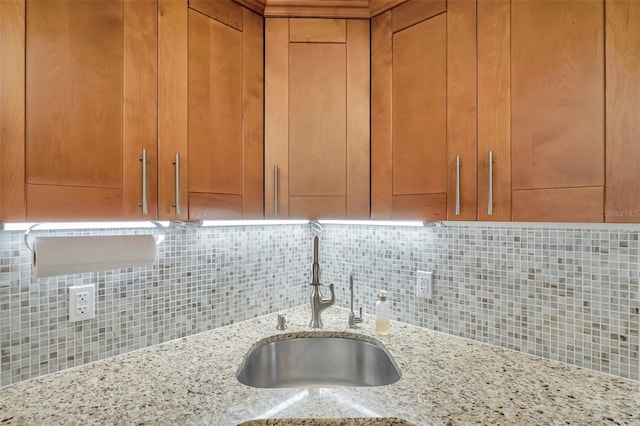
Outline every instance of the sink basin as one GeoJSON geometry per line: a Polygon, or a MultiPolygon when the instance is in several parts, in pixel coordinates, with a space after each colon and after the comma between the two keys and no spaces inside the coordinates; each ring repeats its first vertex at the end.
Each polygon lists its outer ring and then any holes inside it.
{"type": "Polygon", "coordinates": [[[268,342],[259,345],[249,352],[238,372],[237,379],[245,385],[261,388],[355,386],[379,386],[391,384],[400,379],[400,372],[392,358],[382,346],[368,341],[341,337],[293,337],[288,339],[268,342]]]}
{"type": "Polygon", "coordinates": [[[268,419],[252,420],[241,423],[239,426],[271,426],[275,425],[282,426],[295,426],[299,425],[314,426],[373,426],[377,425],[382,426],[415,426],[414,424],[402,419],[396,418],[357,418],[335,419],[321,418],[323,419],[304,418],[306,419],[268,419]]]}

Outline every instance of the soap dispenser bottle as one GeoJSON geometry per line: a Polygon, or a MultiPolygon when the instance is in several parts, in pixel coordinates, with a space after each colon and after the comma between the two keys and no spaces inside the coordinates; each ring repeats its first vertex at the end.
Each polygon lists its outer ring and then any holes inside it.
{"type": "Polygon", "coordinates": [[[381,290],[378,295],[378,299],[376,303],[375,309],[376,315],[376,333],[379,335],[388,335],[390,332],[390,314],[389,305],[387,301],[387,291],[381,290]]]}

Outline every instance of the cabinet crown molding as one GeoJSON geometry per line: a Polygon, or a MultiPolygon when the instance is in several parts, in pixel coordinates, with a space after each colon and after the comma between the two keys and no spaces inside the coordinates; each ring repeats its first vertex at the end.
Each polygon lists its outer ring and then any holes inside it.
{"type": "Polygon", "coordinates": [[[369,19],[405,2],[409,0],[234,0],[235,2],[244,6],[265,17],[303,17],[326,18],[342,18],[369,19]]]}

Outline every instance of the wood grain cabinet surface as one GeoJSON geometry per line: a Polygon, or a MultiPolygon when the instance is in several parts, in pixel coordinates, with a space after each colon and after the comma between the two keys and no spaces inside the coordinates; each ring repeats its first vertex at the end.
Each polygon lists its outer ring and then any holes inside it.
{"type": "Polygon", "coordinates": [[[313,219],[369,218],[369,24],[368,20],[271,18],[266,20],[265,99],[265,216],[313,219]]]}
{"type": "Polygon", "coordinates": [[[0,1],[0,221],[25,221],[25,189],[24,185],[25,165],[24,144],[25,122],[25,7],[24,0],[0,1]]]}
{"type": "Polygon", "coordinates": [[[191,0],[188,18],[188,149],[189,155],[188,192],[189,216],[190,220],[241,218],[261,218],[263,214],[263,18],[235,3],[216,0],[191,0]],[[228,9],[220,10],[223,5],[228,9]]]}
{"type": "Polygon", "coordinates": [[[640,2],[625,0],[607,0],[605,4],[606,100],[606,175],[605,222],[619,222],[640,223],[640,2]]]}
{"type": "Polygon", "coordinates": [[[511,5],[511,72],[512,220],[519,221],[600,222],[604,219],[605,154],[604,109],[604,1],[579,2],[513,1],[511,5]]]}
{"type": "Polygon", "coordinates": [[[0,220],[174,219],[185,220],[274,217],[585,222],[640,222],[640,2],[625,0],[560,1],[536,0],[404,0],[360,2],[357,13],[365,19],[342,19],[355,12],[345,3],[313,12],[311,2],[285,3],[245,0],[168,0],[144,1],[0,0],[0,220]],[[146,153],[147,214],[143,214],[143,149],[146,153]],[[301,14],[305,17],[263,18],[286,13],[301,14]]]}
{"type": "Polygon", "coordinates": [[[372,219],[476,220],[476,40],[475,36],[476,6],[473,1],[409,1],[372,19],[372,154],[371,189],[372,219]]]}
{"type": "Polygon", "coordinates": [[[189,220],[232,218],[258,218],[263,217],[263,18],[229,0],[194,0],[191,9],[186,0],[77,2],[72,0],[2,2],[3,22],[0,42],[10,61],[2,62],[3,101],[1,105],[3,166],[0,211],[2,220],[73,220],[156,219],[189,220]],[[147,160],[142,165],[143,149],[147,160]],[[147,211],[143,212],[143,196],[147,211]]]}
{"type": "Polygon", "coordinates": [[[160,24],[159,112],[160,128],[159,140],[160,154],[160,216],[171,219],[192,220],[263,218],[263,18],[229,0],[170,0],[160,0],[159,20],[160,24]],[[180,170],[175,170],[176,154],[180,154],[180,170]],[[181,208],[177,212],[175,200],[180,200],[181,208]]]}
{"type": "Polygon", "coordinates": [[[156,114],[156,8],[154,2],[129,2],[116,0],[107,2],[47,1],[29,0],[26,4],[26,89],[25,146],[26,220],[124,219],[144,217],[138,205],[142,203],[142,165],[140,161],[142,149],[147,149],[150,168],[148,175],[149,218],[156,218],[155,203],[156,114]]]}
{"type": "Polygon", "coordinates": [[[578,222],[640,222],[640,145],[638,141],[640,105],[637,100],[640,95],[640,3],[626,0],[593,1],[589,2],[478,0],[478,220],[578,222]],[[493,176],[493,216],[487,213],[489,171],[487,155],[490,150],[494,153],[493,176]]]}

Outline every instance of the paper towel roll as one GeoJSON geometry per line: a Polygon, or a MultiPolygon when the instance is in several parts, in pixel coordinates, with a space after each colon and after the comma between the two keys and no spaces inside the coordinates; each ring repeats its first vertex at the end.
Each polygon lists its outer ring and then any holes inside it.
{"type": "Polygon", "coordinates": [[[131,236],[87,236],[65,237],[36,237],[33,258],[33,277],[45,277],[59,275],[153,265],[156,255],[156,246],[154,237],[150,235],[135,235],[131,236]]]}

